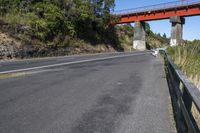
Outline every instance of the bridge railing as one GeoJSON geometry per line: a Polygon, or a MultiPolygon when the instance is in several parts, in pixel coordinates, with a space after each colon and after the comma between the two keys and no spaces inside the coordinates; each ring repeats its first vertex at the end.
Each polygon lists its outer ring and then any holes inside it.
{"type": "Polygon", "coordinates": [[[161,51],[161,52],[164,57],[166,73],[168,83],[171,95],[172,103],[174,111],[174,115],[176,122],[178,132],[183,133],[189,132],[190,133],[200,133],[199,124],[200,120],[198,121],[199,118],[195,118],[197,117],[195,116],[200,117],[200,92],[197,87],[193,84],[191,82],[177,66],[172,62],[171,58],[167,55],[165,51],[161,51]]]}
{"type": "Polygon", "coordinates": [[[180,0],[178,1],[165,3],[153,5],[141,7],[129,9],[121,10],[112,12],[113,15],[124,15],[138,13],[145,12],[149,12],[158,10],[162,10],[166,9],[179,7],[183,6],[187,6],[191,5],[198,4],[200,3],[200,0],[184,0],[180,1],[180,0]]]}

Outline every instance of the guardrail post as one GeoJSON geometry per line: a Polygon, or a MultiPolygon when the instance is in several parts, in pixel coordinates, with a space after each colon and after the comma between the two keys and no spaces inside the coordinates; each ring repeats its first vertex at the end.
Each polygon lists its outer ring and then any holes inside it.
{"type": "MultiPolygon", "coordinates": [[[[188,93],[185,87],[183,85],[183,100],[187,111],[192,120],[195,121],[191,118],[193,118],[192,115],[191,111],[192,107],[192,99],[188,93]]],[[[189,130],[191,129],[190,128],[187,127],[187,129],[189,132],[193,132],[189,130]]]]}
{"type": "MultiPolygon", "coordinates": [[[[179,101],[178,99],[179,107],[177,119],[178,127],[178,132],[183,133],[187,133],[186,124],[183,113],[181,107],[180,99],[179,101]]],[[[179,86],[181,91],[182,91],[182,89],[184,94],[185,89],[183,85],[180,84],[179,86]]],[[[178,98],[181,99],[181,98],[182,97],[178,98]]]]}
{"type": "Polygon", "coordinates": [[[198,111],[199,114],[200,110],[200,100],[199,102],[200,93],[196,87],[190,82],[189,81],[185,75],[178,69],[176,65],[173,64],[171,58],[164,52],[163,51],[164,55],[165,65],[167,79],[171,96],[174,114],[175,122],[176,120],[176,125],[178,133],[200,133],[200,131],[195,119],[192,113],[192,106],[193,102],[198,111]]]}
{"type": "Polygon", "coordinates": [[[172,70],[173,81],[172,81],[174,88],[173,88],[175,91],[177,102],[176,100],[178,108],[177,109],[177,118],[176,123],[177,121],[177,125],[178,129],[177,127],[178,132],[183,133],[187,133],[186,126],[186,122],[185,124],[183,113],[181,107],[180,98],[181,100],[181,95],[177,94],[181,91],[177,90],[180,89],[181,85],[180,78],[179,80],[177,73],[176,75],[176,70],[174,69],[173,68],[172,64],[170,64],[171,68],[170,66],[170,70],[172,70]]]}
{"type": "Polygon", "coordinates": [[[191,115],[192,101],[192,100],[190,96],[186,90],[184,86],[183,88],[183,100],[185,104],[187,110],[191,115]]]}

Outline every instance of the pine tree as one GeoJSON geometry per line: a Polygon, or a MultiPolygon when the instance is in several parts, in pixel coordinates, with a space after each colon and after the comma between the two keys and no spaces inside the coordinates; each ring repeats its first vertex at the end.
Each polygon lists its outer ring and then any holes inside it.
{"type": "Polygon", "coordinates": [[[163,37],[163,38],[167,38],[166,34],[164,32],[163,37]]]}

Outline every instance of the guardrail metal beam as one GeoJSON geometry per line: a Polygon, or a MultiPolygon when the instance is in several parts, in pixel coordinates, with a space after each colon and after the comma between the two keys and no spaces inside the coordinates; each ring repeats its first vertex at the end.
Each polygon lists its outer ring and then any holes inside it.
{"type": "Polygon", "coordinates": [[[192,104],[194,104],[199,114],[200,114],[200,92],[196,86],[192,83],[175,64],[174,65],[171,59],[167,54],[166,52],[162,50],[161,53],[163,54],[165,63],[165,67],[166,71],[167,79],[169,86],[172,95],[174,95],[174,100],[172,100],[174,107],[175,116],[178,132],[183,133],[187,132],[190,133],[200,133],[200,130],[192,113],[192,104]]]}

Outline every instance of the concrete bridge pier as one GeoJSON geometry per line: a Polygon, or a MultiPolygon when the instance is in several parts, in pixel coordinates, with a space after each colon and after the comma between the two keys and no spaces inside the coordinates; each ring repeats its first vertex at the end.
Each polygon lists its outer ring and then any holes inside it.
{"type": "Polygon", "coordinates": [[[139,50],[143,51],[141,50],[146,50],[145,34],[145,22],[141,21],[136,21],[135,24],[134,32],[133,47],[135,49],[139,50]]]}
{"type": "Polygon", "coordinates": [[[171,37],[170,44],[172,46],[174,46],[182,44],[183,38],[183,24],[185,24],[185,19],[181,17],[177,16],[172,17],[170,18],[170,22],[172,23],[171,33],[171,37]]]}

